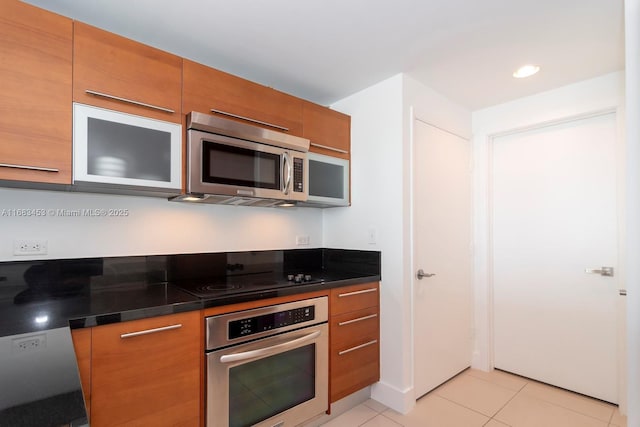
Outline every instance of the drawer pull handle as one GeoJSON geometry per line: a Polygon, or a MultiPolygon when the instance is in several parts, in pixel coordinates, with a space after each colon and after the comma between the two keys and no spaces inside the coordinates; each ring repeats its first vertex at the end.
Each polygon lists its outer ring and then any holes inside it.
{"type": "Polygon", "coordinates": [[[343,355],[360,349],[368,346],[376,344],[379,341],[377,340],[373,340],[366,343],[347,349],[339,352],[338,355],[343,355]]]}
{"type": "Polygon", "coordinates": [[[39,171],[50,172],[59,172],[59,169],[42,167],[30,166],[24,165],[10,164],[0,163],[0,167],[2,167],[20,169],[39,171]]]}
{"type": "Polygon", "coordinates": [[[135,105],[157,110],[169,113],[175,113],[175,111],[167,108],[145,103],[116,96],[95,91],[91,90],[85,90],[85,93],[96,96],[118,101],[135,105]]]}
{"type": "Polygon", "coordinates": [[[342,326],[370,319],[375,318],[379,315],[376,314],[371,314],[373,315],[370,315],[354,319],[346,321],[340,322],[339,321],[338,326],[342,326]]]}
{"type": "Polygon", "coordinates": [[[175,324],[167,326],[139,331],[128,333],[122,334],[119,336],[123,339],[135,337],[145,335],[182,328],[183,324],[175,324]]]}
{"type": "Polygon", "coordinates": [[[335,148],[319,144],[311,142],[310,145],[314,147],[320,148],[336,152],[344,154],[348,154],[350,153],[346,150],[335,148]]]}
{"type": "Polygon", "coordinates": [[[338,295],[339,298],[350,296],[352,296],[362,294],[373,292],[377,292],[377,288],[370,288],[368,289],[367,289],[341,294],[338,295]]]}
{"type": "Polygon", "coordinates": [[[254,119],[248,117],[242,116],[227,112],[221,110],[211,109],[211,112],[239,119],[257,124],[264,125],[282,130],[286,132],[290,130],[289,128],[277,125],[267,122],[254,119]]]}

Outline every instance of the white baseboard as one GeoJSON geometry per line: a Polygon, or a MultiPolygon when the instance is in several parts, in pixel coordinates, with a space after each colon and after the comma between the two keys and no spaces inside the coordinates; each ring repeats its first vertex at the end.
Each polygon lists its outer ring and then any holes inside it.
{"type": "Polygon", "coordinates": [[[397,388],[383,382],[378,382],[371,387],[371,398],[398,412],[405,414],[409,412],[415,405],[415,399],[413,387],[403,390],[397,389],[397,388]]]}

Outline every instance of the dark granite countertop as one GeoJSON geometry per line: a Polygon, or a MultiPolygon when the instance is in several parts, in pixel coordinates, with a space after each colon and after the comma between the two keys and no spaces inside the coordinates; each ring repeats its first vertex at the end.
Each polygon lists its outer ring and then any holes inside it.
{"type": "Polygon", "coordinates": [[[336,249],[305,249],[262,251],[50,260],[5,262],[0,264],[0,378],[1,384],[22,383],[20,387],[0,388],[0,425],[38,426],[71,424],[75,426],[87,424],[70,329],[94,326],[275,297],[380,280],[380,252],[336,249]],[[46,343],[46,348],[24,351],[20,349],[35,339],[46,343]],[[289,274],[310,274],[309,282],[296,283],[287,279],[289,274]],[[217,290],[204,296],[196,288],[201,285],[209,285],[217,290]],[[15,373],[21,373],[21,381],[14,381],[15,373]]]}

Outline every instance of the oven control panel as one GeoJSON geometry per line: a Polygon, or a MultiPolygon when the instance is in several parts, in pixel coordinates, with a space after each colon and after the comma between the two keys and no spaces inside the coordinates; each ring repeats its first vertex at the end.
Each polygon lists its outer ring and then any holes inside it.
{"type": "Polygon", "coordinates": [[[328,322],[328,300],[327,296],[323,296],[261,307],[205,317],[205,352],[213,351],[228,346],[250,341],[284,332],[328,322]]]}
{"type": "Polygon", "coordinates": [[[248,336],[289,326],[314,320],[315,318],[315,307],[311,305],[303,307],[250,317],[235,320],[228,322],[228,339],[234,339],[248,336]]]}

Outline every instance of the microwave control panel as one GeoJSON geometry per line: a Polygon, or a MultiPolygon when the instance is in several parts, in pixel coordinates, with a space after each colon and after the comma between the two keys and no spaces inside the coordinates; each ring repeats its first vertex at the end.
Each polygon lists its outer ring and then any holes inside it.
{"type": "Polygon", "coordinates": [[[312,305],[268,314],[231,321],[228,324],[228,339],[234,339],[272,330],[276,330],[283,327],[314,320],[315,318],[315,307],[312,305]]]}
{"type": "Polygon", "coordinates": [[[293,192],[304,192],[304,184],[303,180],[304,172],[303,167],[304,169],[304,162],[302,158],[293,157],[293,192]]]}

